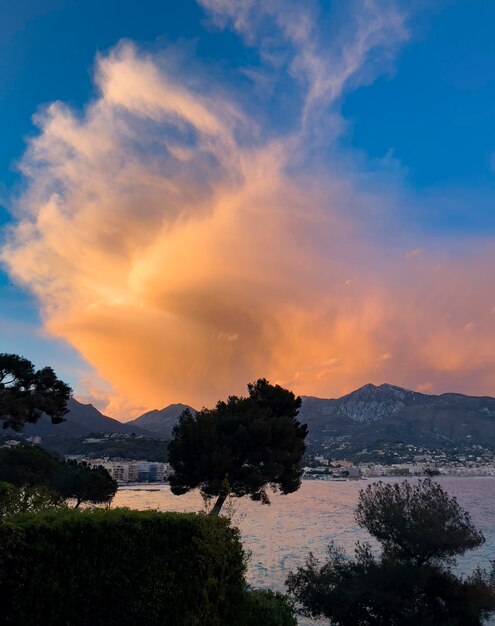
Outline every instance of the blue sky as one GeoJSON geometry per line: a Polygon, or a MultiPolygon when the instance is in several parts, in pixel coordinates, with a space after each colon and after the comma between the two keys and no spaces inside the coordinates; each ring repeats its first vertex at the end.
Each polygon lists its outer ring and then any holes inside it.
{"type": "Polygon", "coordinates": [[[393,76],[381,77],[372,85],[361,88],[349,95],[343,109],[344,115],[352,121],[351,142],[373,157],[381,157],[390,149],[394,149],[394,156],[409,169],[408,180],[412,186],[420,188],[446,185],[450,184],[472,186],[485,185],[493,189],[493,154],[495,111],[492,105],[495,94],[495,41],[493,35],[493,24],[495,17],[495,7],[491,2],[476,1],[446,3],[433,14],[422,19],[421,13],[412,22],[412,37],[399,56],[393,76]]]}
{"type": "MultiPolygon", "coordinates": [[[[387,178],[378,184],[400,188],[395,213],[403,224],[442,242],[452,236],[457,243],[473,237],[491,238],[495,232],[495,39],[493,35],[495,4],[481,0],[462,0],[427,3],[405,3],[409,38],[398,47],[384,69],[346,90],[336,107],[345,127],[321,160],[346,157],[356,165],[358,178],[384,170],[387,178]]],[[[283,72],[276,78],[273,72],[268,76],[272,86],[257,98],[260,81],[254,87],[247,82],[245,68],[264,69],[263,51],[256,41],[224,25],[214,24],[204,9],[192,0],[177,3],[142,0],[139,4],[125,0],[22,0],[0,6],[0,201],[0,225],[6,226],[12,219],[9,215],[14,199],[27,184],[15,167],[25,150],[27,140],[38,133],[31,116],[49,103],[59,100],[81,111],[96,95],[93,74],[96,54],[105,55],[123,38],[154,55],[171,46],[189,58],[199,60],[218,79],[220,87],[242,94],[250,90],[256,95],[244,104],[251,116],[261,115],[266,133],[276,134],[291,126],[301,101],[300,85],[283,72]]],[[[0,274],[0,350],[23,353],[41,365],[51,363],[75,385],[92,369],[69,342],[50,337],[42,328],[38,301],[2,270],[0,274]]],[[[320,9],[323,19],[332,3],[322,2],[320,9]]]]}
{"type": "MultiPolygon", "coordinates": [[[[495,112],[493,105],[495,94],[495,40],[493,36],[495,5],[484,0],[431,3],[427,11],[421,6],[410,17],[411,39],[401,50],[390,73],[348,95],[343,106],[343,114],[352,126],[344,139],[373,158],[381,158],[391,149],[407,170],[411,186],[422,188],[450,184],[493,188],[494,174],[495,112]]],[[[130,1],[23,0],[15,3],[5,3],[0,10],[0,93],[1,129],[0,172],[5,194],[16,183],[15,164],[25,148],[25,137],[33,133],[32,116],[41,105],[59,99],[78,107],[84,104],[93,90],[91,75],[95,54],[106,51],[124,37],[151,47],[181,40],[195,42],[199,57],[233,67],[243,64],[254,52],[245,48],[234,34],[209,27],[203,9],[192,0],[174,3],[145,0],[137,5],[130,1]]]]}

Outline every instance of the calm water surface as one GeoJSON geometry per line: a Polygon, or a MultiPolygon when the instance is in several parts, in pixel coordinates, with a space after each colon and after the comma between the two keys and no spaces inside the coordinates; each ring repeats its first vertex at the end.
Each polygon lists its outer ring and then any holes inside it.
{"type": "MultiPolygon", "coordinates": [[[[356,540],[365,541],[370,539],[369,535],[355,524],[353,513],[358,499],[359,491],[371,481],[341,482],[319,481],[304,481],[298,492],[285,496],[273,495],[271,506],[264,506],[244,498],[234,501],[232,519],[240,527],[245,548],[251,553],[248,571],[249,581],[255,586],[283,590],[287,574],[303,563],[309,551],[324,559],[326,547],[332,540],[351,554],[356,540]]],[[[459,560],[458,569],[462,572],[470,572],[478,565],[489,568],[490,561],[495,559],[495,478],[471,478],[444,477],[437,479],[450,494],[456,496],[460,504],[471,513],[473,521],[485,534],[486,544],[459,560]]],[[[204,511],[203,501],[197,491],[179,497],[172,494],[168,486],[152,487],[121,487],[114,500],[113,506],[124,506],[137,509],[156,509],[164,511],[204,511]]]]}

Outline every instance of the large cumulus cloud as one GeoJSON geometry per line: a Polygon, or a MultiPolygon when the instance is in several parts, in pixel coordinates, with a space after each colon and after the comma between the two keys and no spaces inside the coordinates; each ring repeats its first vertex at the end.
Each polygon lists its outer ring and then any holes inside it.
{"type": "MultiPolygon", "coordinates": [[[[167,62],[167,53],[148,55],[126,41],[97,60],[95,74],[98,96],[79,114],[56,102],[37,117],[40,133],[32,140],[21,164],[28,185],[16,204],[16,221],[1,255],[13,275],[37,295],[47,331],[73,345],[110,386],[103,402],[99,388],[93,396],[119,417],[179,400],[199,406],[243,389],[246,382],[262,375],[290,386],[300,393],[330,395],[345,392],[361,383],[387,381],[431,390],[453,387],[475,392],[488,391],[495,381],[494,295],[490,274],[491,242],[472,242],[454,249],[447,242],[423,250],[416,234],[376,229],[379,220],[394,219],[394,199],[383,193],[367,191],[354,171],[345,176],[332,159],[314,165],[315,138],[324,119],[332,120],[325,140],[331,143],[342,126],[337,105],[345,90],[373,75],[407,34],[402,17],[392,4],[359,3],[351,26],[335,37],[345,38],[344,48],[318,45],[316,8],[299,14],[298,4],[263,3],[264,11],[253,11],[254,2],[225,3],[221,0],[201,0],[217,21],[232,22],[250,45],[259,45],[267,75],[286,70],[303,92],[300,113],[289,131],[274,136],[262,122],[253,118],[228,89],[167,62]],[[287,57],[274,59],[274,36],[265,38],[267,18],[280,41],[287,43],[287,57]]],[[[96,381],[83,381],[84,390],[90,390],[96,381]]]]}

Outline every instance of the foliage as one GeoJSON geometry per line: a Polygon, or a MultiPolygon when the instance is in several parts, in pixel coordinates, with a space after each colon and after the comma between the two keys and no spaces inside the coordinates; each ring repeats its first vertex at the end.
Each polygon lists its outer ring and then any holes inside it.
{"type": "Polygon", "coordinates": [[[0,482],[0,518],[20,512],[19,507],[20,502],[19,489],[10,483],[0,482]]]}
{"type": "Polygon", "coordinates": [[[0,449],[0,480],[9,483],[23,489],[25,494],[30,494],[34,488],[41,489],[51,493],[53,502],[62,499],[75,499],[77,507],[82,502],[101,503],[110,502],[117,491],[117,483],[112,479],[107,470],[101,467],[94,468],[84,463],[79,464],[74,461],[65,461],[57,456],[41,448],[34,446],[19,445],[12,448],[6,448],[0,449]]]}
{"type": "Polygon", "coordinates": [[[64,502],[63,498],[59,495],[42,487],[24,487],[20,488],[5,482],[0,482],[0,519],[14,514],[29,512],[35,512],[49,508],[62,506],[64,502]]]}
{"type": "Polygon", "coordinates": [[[14,354],[0,353],[0,419],[3,423],[3,428],[10,428],[21,431],[25,423],[36,423],[43,413],[50,417],[53,424],[61,423],[67,411],[67,402],[71,395],[71,388],[65,383],[57,378],[52,368],[46,367],[37,371],[29,360],[14,354]]]}
{"type": "Polygon", "coordinates": [[[141,437],[123,437],[114,436],[102,438],[99,442],[89,443],[84,443],[85,437],[75,441],[73,439],[67,442],[61,442],[53,441],[48,447],[52,448],[69,455],[83,455],[90,458],[117,458],[131,460],[139,460],[144,459],[155,462],[167,462],[168,458],[167,442],[163,440],[141,437]]]}
{"type": "Polygon", "coordinates": [[[297,626],[297,622],[294,605],[288,596],[269,590],[262,590],[248,589],[245,593],[244,600],[235,621],[238,626],[297,626]]]}
{"type": "Polygon", "coordinates": [[[54,477],[63,461],[57,456],[37,446],[25,445],[18,445],[14,447],[0,449],[0,480],[10,483],[19,487],[24,487],[43,486],[50,487],[54,477]]]}
{"type": "Polygon", "coordinates": [[[474,527],[468,513],[461,508],[456,499],[450,496],[441,486],[430,479],[426,479],[415,484],[405,481],[401,483],[387,484],[380,482],[369,485],[365,491],[361,492],[356,512],[356,521],[381,543],[385,556],[402,560],[412,560],[419,565],[431,561],[444,561],[461,554],[482,544],[484,540],[482,533],[474,527]]]}
{"type": "Polygon", "coordinates": [[[374,556],[369,546],[357,544],[354,559],[349,559],[344,552],[332,544],[329,548],[327,559],[322,565],[311,553],[304,566],[288,576],[287,583],[289,591],[302,606],[302,613],[313,617],[325,616],[338,626],[480,626],[486,616],[495,610],[495,591],[493,577],[478,569],[470,578],[462,578],[453,574],[449,568],[456,556],[480,544],[483,540],[482,534],[474,528],[468,514],[438,485],[427,479],[413,486],[405,482],[400,485],[376,483],[361,491],[356,516],[358,523],[369,531],[382,545],[381,556],[374,556]]]}
{"type": "Polygon", "coordinates": [[[53,487],[66,499],[75,499],[77,508],[83,502],[98,504],[109,503],[113,498],[117,489],[117,484],[106,469],[100,466],[93,467],[86,463],[71,460],[66,461],[62,469],[55,477],[53,483],[53,487]]]}
{"type": "Polygon", "coordinates": [[[0,524],[0,595],[2,599],[2,624],[21,624],[31,626],[42,624],[84,626],[89,624],[167,626],[229,625],[234,623],[243,600],[245,563],[238,530],[230,526],[228,519],[195,514],[166,513],[120,509],[66,509],[13,517],[0,524]]]}
{"type": "Polygon", "coordinates": [[[212,512],[218,513],[227,495],[231,494],[237,497],[248,495],[254,500],[269,503],[266,487],[270,485],[274,490],[278,488],[284,495],[299,489],[302,473],[300,462],[305,450],[306,426],[299,423],[297,416],[302,401],[291,392],[277,385],[271,385],[263,378],[248,386],[249,398],[230,396],[226,402],[219,401],[214,409],[204,409],[194,415],[188,410],[183,412],[173,431],[173,438],[169,445],[169,461],[174,471],[170,479],[172,493],[180,495],[199,487],[203,494],[219,497],[212,512]]]}
{"type": "Polygon", "coordinates": [[[311,617],[326,616],[337,626],[447,626],[480,626],[484,616],[495,609],[494,590],[488,577],[480,572],[469,579],[462,579],[437,565],[428,564],[422,565],[385,558],[375,559],[367,546],[357,546],[354,560],[348,559],[342,551],[331,545],[326,563],[320,564],[311,554],[305,565],[288,578],[288,589],[303,606],[302,612],[311,617]]]}

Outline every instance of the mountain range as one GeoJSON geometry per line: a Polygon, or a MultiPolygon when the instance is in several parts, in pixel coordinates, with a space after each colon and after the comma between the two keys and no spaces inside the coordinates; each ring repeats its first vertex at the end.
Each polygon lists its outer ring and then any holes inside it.
{"type": "Polygon", "coordinates": [[[171,437],[173,427],[181,413],[188,408],[194,412],[192,408],[182,404],[172,404],[160,410],[150,411],[129,422],[121,422],[102,413],[91,404],[85,404],[71,398],[68,403],[68,412],[65,417],[65,421],[59,424],[53,425],[48,417],[44,416],[35,424],[27,424],[22,432],[25,436],[57,437],[68,439],[82,438],[94,433],[109,433],[134,434],[152,438],[162,438],[167,439],[171,437]]]}
{"type": "MultiPolygon", "coordinates": [[[[309,427],[308,444],[315,449],[322,447],[329,448],[343,445],[355,449],[372,446],[381,441],[399,442],[427,447],[446,448],[469,444],[476,444],[495,449],[495,398],[468,396],[457,393],[447,393],[440,395],[425,394],[388,384],[376,385],[368,384],[338,399],[325,399],[307,396],[303,398],[299,419],[309,427]]],[[[57,436],[67,438],[80,438],[96,432],[133,433],[154,438],[169,438],[178,417],[189,406],[181,404],[170,405],[160,410],[149,411],[130,422],[123,423],[102,414],[90,404],[83,404],[73,399],[69,403],[69,411],[63,424],[52,425],[46,417],[36,424],[25,426],[24,435],[57,436]]]]}
{"type": "Polygon", "coordinates": [[[388,384],[377,386],[368,384],[338,399],[303,398],[299,419],[308,424],[310,442],[317,445],[333,446],[346,441],[354,449],[372,446],[381,441],[399,442],[432,448],[445,448],[477,444],[495,449],[495,398],[468,396],[457,393],[446,393],[439,395],[424,394],[388,384]]]}
{"type": "Polygon", "coordinates": [[[39,436],[44,437],[53,436],[57,436],[65,438],[78,438],[86,436],[91,433],[107,433],[111,432],[118,433],[132,433],[144,435],[150,435],[138,427],[124,423],[103,414],[91,404],[84,404],[72,398],[68,402],[68,412],[65,417],[65,420],[59,424],[53,425],[48,417],[43,415],[37,423],[33,424],[28,424],[24,427],[23,434],[26,436],[39,436]]]}

